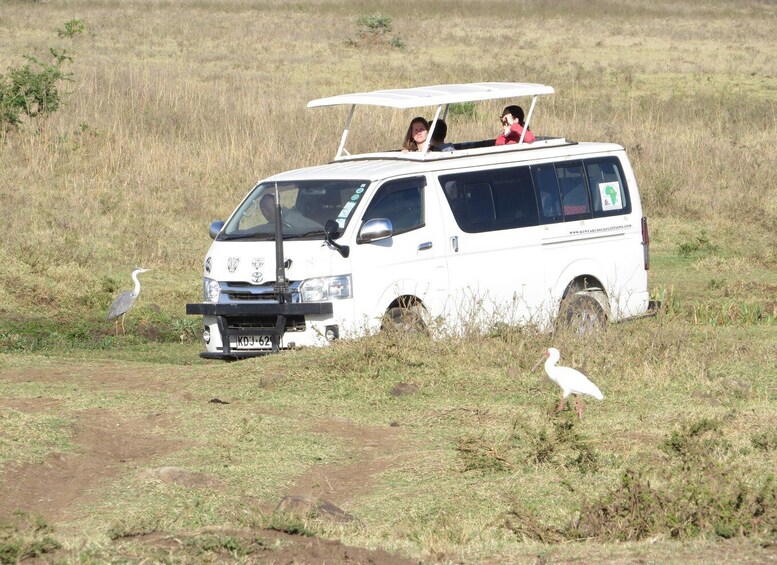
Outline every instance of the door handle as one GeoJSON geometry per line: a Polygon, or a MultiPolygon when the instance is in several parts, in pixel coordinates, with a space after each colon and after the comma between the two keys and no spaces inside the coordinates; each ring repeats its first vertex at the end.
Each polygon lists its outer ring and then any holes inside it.
{"type": "Polygon", "coordinates": [[[421,251],[431,249],[433,245],[432,242],[424,242],[418,246],[418,251],[421,251]]]}
{"type": "Polygon", "coordinates": [[[458,238],[457,236],[452,236],[450,239],[451,247],[454,253],[459,251],[458,238]]]}

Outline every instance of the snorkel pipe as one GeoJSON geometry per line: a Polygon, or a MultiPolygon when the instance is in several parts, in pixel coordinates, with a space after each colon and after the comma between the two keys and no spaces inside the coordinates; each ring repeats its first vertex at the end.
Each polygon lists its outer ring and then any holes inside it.
{"type": "Polygon", "coordinates": [[[283,245],[281,206],[278,188],[276,181],[275,186],[275,218],[276,268],[276,282],[275,289],[279,303],[285,303],[288,296],[289,287],[285,272],[285,265],[283,245]]]}
{"type": "MultiPolygon", "coordinates": [[[[276,283],[274,289],[279,304],[283,304],[291,302],[289,294],[289,286],[285,271],[285,265],[283,243],[281,207],[277,182],[275,182],[275,240],[276,262],[276,283]]],[[[280,340],[285,330],[286,322],[286,314],[279,314],[276,320],[275,333],[271,336],[273,352],[278,352],[280,347],[280,340]]]]}

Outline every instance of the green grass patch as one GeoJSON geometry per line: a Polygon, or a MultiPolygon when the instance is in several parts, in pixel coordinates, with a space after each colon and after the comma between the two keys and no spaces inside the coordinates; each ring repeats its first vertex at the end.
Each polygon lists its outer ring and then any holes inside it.
{"type": "MultiPolygon", "coordinates": [[[[70,421],[61,416],[44,413],[30,413],[7,408],[0,408],[0,469],[10,462],[19,463],[41,463],[51,452],[68,452],[74,447],[70,441],[70,421]]],[[[13,396],[18,395],[18,389],[14,388],[13,396]]]]}

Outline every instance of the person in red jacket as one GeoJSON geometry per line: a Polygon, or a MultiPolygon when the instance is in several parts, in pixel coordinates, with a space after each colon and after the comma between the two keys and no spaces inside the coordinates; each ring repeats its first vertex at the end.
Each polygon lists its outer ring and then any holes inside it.
{"type": "MultiPolygon", "coordinates": [[[[496,145],[514,144],[519,142],[524,131],[524,113],[522,107],[515,105],[509,105],[502,111],[501,119],[504,130],[496,139],[496,145]]],[[[535,141],[535,135],[527,128],[523,139],[524,143],[531,143],[535,141]]]]}

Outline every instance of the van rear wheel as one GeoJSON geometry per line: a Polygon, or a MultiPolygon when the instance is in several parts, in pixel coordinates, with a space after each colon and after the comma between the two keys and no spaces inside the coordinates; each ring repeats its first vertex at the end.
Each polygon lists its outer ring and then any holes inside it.
{"type": "Polygon", "coordinates": [[[562,302],[557,320],[557,325],[571,330],[578,335],[585,335],[601,329],[605,326],[607,319],[606,313],[597,299],[589,293],[583,292],[568,295],[562,302]]]}

